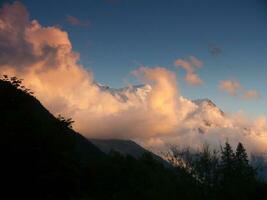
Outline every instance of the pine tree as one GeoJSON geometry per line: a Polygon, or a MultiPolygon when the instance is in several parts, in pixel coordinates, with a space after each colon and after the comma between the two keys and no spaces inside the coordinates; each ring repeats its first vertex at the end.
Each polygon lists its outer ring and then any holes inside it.
{"type": "Polygon", "coordinates": [[[240,199],[249,199],[249,197],[253,192],[253,188],[256,180],[254,168],[250,166],[247,153],[242,143],[239,143],[237,146],[235,156],[234,171],[235,171],[234,175],[236,188],[236,191],[240,199]]]}
{"type": "Polygon", "coordinates": [[[243,143],[239,143],[236,149],[235,158],[235,160],[237,167],[248,167],[249,165],[248,156],[245,149],[242,144],[243,143]]]}
{"type": "Polygon", "coordinates": [[[230,144],[227,142],[226,141],[224,148],[222,149],[221,156],[221,165],[224,172],[228,174],[229,173],[233,171],[234,161],[235,155],[230,144]]]}
{"type": "Polygon", "coordinates": [[[236,188],[235,190],[234,165],[234,161],[235,155],[231,146],[227,141],[221,151],[221,158],[219,174],[219,189],[222,196],[221,198],[224,199],[233,199],[236,195],[235,196],[236,188]]]}
{"type": "Polygon", "coordinates": [[[254,169],[250,166],[247,153],[246,154],[246,150],[242,144],[243,143],[239,143],[236,149],[235,158],[235,173],[237,177],[238,175],[239,180],[250,180],[254,178],[255,172],[254,174],[254,169]]]}

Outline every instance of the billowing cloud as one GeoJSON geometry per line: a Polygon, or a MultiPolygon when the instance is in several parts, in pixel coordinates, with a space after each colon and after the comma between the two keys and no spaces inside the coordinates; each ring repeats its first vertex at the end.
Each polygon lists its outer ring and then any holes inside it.
{"type": "Polygon", "coordinates": [[[219,85],[219,89],[221,89],[221,90],[226,92],[230,95],[232,96],[236,96],[238,92],[241,88],[241,86],[239,82],[235,80],[223,80],[221,81],[220,81],[219,85]]]}
{"type": "Polygon", "coordinates": [[[76,17],[69,15],[66,17],[66,20],[69,24],[73,26],[87,27],[91,24],[90,23],[89,21],[83,21],[79,19],[76,17]]]}
{"type": "Polygon", "coordinates": [[[199,68],[203,66],[203,65],[202,61],[201,61],[195,57],[194,56],[190,56],[189,60],[179,59],[178,59],[174,61],[174,65],[177,67],[179,67],[183,68],[186,72],[185,78],[184,78],[187,83],[191,85],[196,86],[201,85],[203,82],[195,71],[196,71],[196,68],[199,68]]]}
{"type": "MultiPolygon", "coordinates": [[[[177,81],[176,74],[163,67],[141,67],[132,72],[143,85],[136,88],[132,86],[124,90],[110,90],[96,83],[92,72],[87,70],[82,66],[78,64],[79,54],[73,51],[71,43],[66,32],[56,27],[43,27],[35,20],[30,20],[26,8],[19,2],[4,6],[0,12],[0,73],[23,78],[25,86],[32,89],[39,100],[55,115],[61,114],[74,119],[74,128],[87,137],[123,138],[132,139],[148,147],[155,148],[161,148],[169,143],[183,145],[190,145],[197,148],[205,141],[215,145],[227,139],[234,143],[241,141],[252,151],[267,151],[267,126],[265,117],[261,117],[255,120],[248,119],[243,113],[227,114],[218,109],[211,101],[205,100],[193,102],[180,95],[177,81]]],[[[175,65],[183,67],[190,74],[194,74],[195,67],[201,67],[203,63],[191,57],[189,61],[177,60],[175,65]]]]}

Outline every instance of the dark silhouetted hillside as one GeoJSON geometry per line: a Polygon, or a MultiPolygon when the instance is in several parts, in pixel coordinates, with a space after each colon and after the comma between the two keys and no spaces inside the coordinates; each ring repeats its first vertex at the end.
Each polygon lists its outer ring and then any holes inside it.
{"type": "Polygon", "coordinates": [[[46,110],[30,91],[22,86],[20,80],[13,77],[0,80],[0,122],[1,172],[1,199],[70,200],[153,200],[174,200],[181,199],[185,200],[198,199],[240,199],[244,200],[253,199],[266,199],[267,193],[267,183],[257,180],[255,170],[250,166],[244,146],[240,142],[235,152],[227,142],[219,154],[214,154],[207,148],[197,153],[197,157],[187,156],[188,160],[181,160],[179,152],[176,157],[174,152],[173,163],[188,163],[184,165],[178,165],[170,169],[165,167],[155,156],[131,141],[120,141],[116,140],[102,141],[94,141],[102,150],[102,151],[82,136],[71,129],[72,120],[61,117],[56,118],[46,110]]]}
{"type": "MultiPolygon", "coordinates": [[[[28,93],[19,89],[7,81],[0,80],[0,112],[1,144],[3,155],[1,163],[4,168],[3,172],[7,178],[5,183],[8,188],[22,188],[21,193],[30,194],[34,196],[38,199],[53,197],[63,198],[64,196],[68,197],[80,192],[79,177],[83,163],[95,163],[95,160],[99,159],[105,155],[96,147],[86,139],[66,126],[46,110],[39,101],[28,93]]],[[[9,194],[17,194],[15,191],[9,194]]]]}
{"type": "Polygon", "coordinates": [[[170,163],[163,159],[159,156],[151,152],[139,145],[133,141],[129,140],[115,139],[90,139],[91,142],[95,145],[101,150],[105,153],[108,154],[113,151],[115,151],[121,154],[126,156],[129,155],[137,159],[141,158],[144,154],[151,154],[152,158],[156,160],[163,164],[163,165],[167,167],[171,167],[170,163]]]}

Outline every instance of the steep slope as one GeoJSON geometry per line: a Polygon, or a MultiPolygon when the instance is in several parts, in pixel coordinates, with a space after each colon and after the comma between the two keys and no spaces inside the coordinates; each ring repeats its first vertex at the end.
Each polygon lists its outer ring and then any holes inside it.
{"type": "MultiPolygon", "coordinates": [[[[61,199],[67,199],[81,190],[78,182],[82,165],[82,163],[94,162],[105,156],[101,151],[86,139],[66,126],[63,122],[57,119],[44,108],[37,99],[6,81],[0,80],[0,115],[1,139],[0,141],[3,155],[1,159],[4,175],[6,175],[6,179],[3,179],[6,188],[19,188],[22,196],[36,196],[36,199],[42,199],[37,196],[40,195],[47,200],[50,195],[54,197],[58,196],[61,199]]],[[[10,193],[9,195],[16,195],[16,193],[10,193]]]]}
{"type": "Polygon", "coordinates": [[[112,151],[116,151],[124,155],[130,155],[136,158],[140,158],[143,154],[150,152],[148,151],[134,142],[130,140],[109,139],[89,139],[92,143],[96,145],[99,149],[108,154],[109,153],[112,151]]]}
{"type": "Polygon", "coordinates": [[[32,96],[22,91],[17,89],[9,83],[0,80],[0,95],[1,93],[0,103],[2,128],[2,136],[7,137],[7,138],[13,136],[17,137],[21,137],[24,133],[28,136],[33,136],[37,136],[36,130],[38,130],[38,134],[45,134],[42,136],[52,139],[48,137],[54,137],[53,139],[60,139],[58,137],[62,137],[61,139],[72,139],[73,141],[74,148],[77,153],[83,153],[90,156],[98,156],[103,155],[102,152],[85,138],[71,129],[65,126],[48,111],[44,108],[38,100],[32,96]],[[15,135],[16,133],[20,133],[20,135],[15,135]],[[30,135],[30,133],[34,134],[35,135],[30,135]]]}
{"type": "Polygon", "coordinates": [[[220,113],[223,117],[224,113],[221,109],[218,108],[216,104],[209,99],[195,99],[197,100],[193,100],[191,101],[197,105],[197,106],[202,107],[210,107],[208,108],[213,109],[220,113]]]}
{"type": "Polygon", "coordinates": [[[128,155],[132,156],[137,159],[138,159],[145,155],[145,154],[149,154],[156,160],[160,162],[165,166],[170,167],[170,164],[159,156],[151,152],[139,145],[133,141],[129,140],[111,139],[88,139],[94,144],[101,150],[107,154],[108,154],[113,151],[115,151],[120,153],[123,155],[128,155]]]}

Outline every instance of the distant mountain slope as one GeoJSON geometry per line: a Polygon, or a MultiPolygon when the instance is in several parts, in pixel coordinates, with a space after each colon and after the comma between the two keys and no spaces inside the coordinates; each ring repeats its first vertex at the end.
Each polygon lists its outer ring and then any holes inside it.
{"type": "Polygon", "coordinates": [[[160,156],[158,156],[139,145],[133,141],[129,140],[111,139],[88,139],[94,144],[101,150],[107,154],[111,152],[112,151],[116,151],[124,155],[128,155],[132,156],[137,159],[142,157],[145,154],[151,154],[154,159],[159,161],[165,165],[166,166],[170,166],[170,165],[167,161],[163,160],[160,156]]]}
{"type": "Polygon", "coordinates": [[[140,158],[143,154],[150,152],[148,151],[134,142],[130,140],[111,139],[89,139],[92,143],[98,147],[99,149],[108,154],[109,152],[113,150],[125,155],[129,154],[130,155],[136,158],[140,158]]]}

